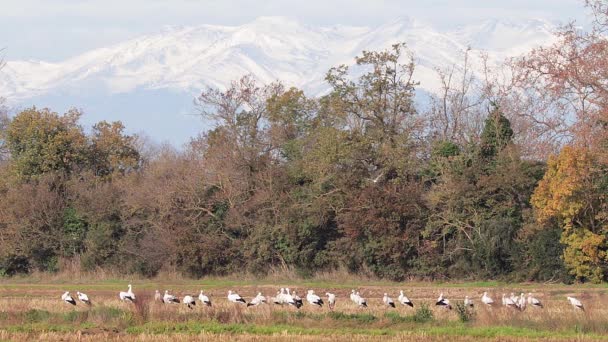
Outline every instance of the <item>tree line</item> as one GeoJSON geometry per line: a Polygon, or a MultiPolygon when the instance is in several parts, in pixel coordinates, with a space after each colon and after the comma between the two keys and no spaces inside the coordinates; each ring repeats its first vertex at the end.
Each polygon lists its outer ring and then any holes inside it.
{"type": "Polygon", "coordinates": [[[608,108],[608,5],[605,0],[586,2],[595,19],[592,29],[583,33],[572,24],[561,28],[553,45],[536,49],[522,57],[511,59],[498,69],[484,56],[474,56],[466,50],[460,64],[437,69],[440,87],[423,108],[416,101],[415,58],[403,43],[382,51],[365,51],[356,58],[357,74],[344,65],[330,69],[325,77],[331,91],[313,99],[297,88],[287,88],[279,83],[260,85],[247,75],[224,89],[205,89],[196,101],[202,117],[215,125],[192,140],[183,149],[151,144],[141,137],[127,134],[121,122],[99,122],[87,132],[78,121],[82,113],[74,109],[64,114],[34,107],[9,116],[4,109],[0,118],[0,275],[8,276],[36,271],[59,272],[66,261],[78,259],[83,270],[112,269],[149,276],[170,268],[192,277],[247,272],[263,274],[273,267],[288,267],[306,276],[325,270],[344,269],[390,279],[489,279],[602,282],[608,280],[607,136],[608,108]],[[473,65],[483,70],[481,76],[472,72],[473,65]]]}

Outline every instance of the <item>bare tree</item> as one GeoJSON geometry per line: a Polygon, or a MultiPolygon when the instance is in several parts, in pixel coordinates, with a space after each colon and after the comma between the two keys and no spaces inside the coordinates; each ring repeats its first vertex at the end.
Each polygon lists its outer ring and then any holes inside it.
{"type": "Polygon", "coordinates": [[[553,46],[537,48],[526,56],[513,61],[514,91],[517,101],[512,102],[522,104],[521,114],[527,115],[539,134],[544,134],[546,139],[550,139],[559,144],[574,141],[589,147],[605,138],[606,132],[604,123],[608,110],[608,39],[602,34],[608,27],[608,3],[604,1],[591,1],[587,4],[593,11],[595,20],[593,30],[584,33],[572,24],[563,27],[558,34],[558,40],[553,46]]]}
{"type": "MultiPolygon", "coordinates": [[[[485,109],[488,103],[488,95],[484,90],[484,83],[472,72],[471,49],[469,48],[463,52],[461,64],[454,64],[445,68],[435,68],[441,85],[439,93],[431,96],[429,112],[427,116],[430,120],[429,125],[433,139],[453,142],[463,145],[476,140],[479,136],[486,114],[485,109]]],[[[485,56],[481,58],[485,61],[485,56]]]]}

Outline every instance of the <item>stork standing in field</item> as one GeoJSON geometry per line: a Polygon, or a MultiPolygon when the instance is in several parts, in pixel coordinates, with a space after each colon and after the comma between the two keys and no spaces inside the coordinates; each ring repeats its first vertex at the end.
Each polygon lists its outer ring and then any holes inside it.
{"type": "Polygon", "coordinates": [[[228,295],[227,297],[229,301],[235,303],[246,304],[246,302],[239,294],[231,292],[233,291],[231,290],[228,291],[228,295]]]}
{"type": "Polygon", "coordinates": [[[527,304],[525,296],[524,298],[524,293],[520,293],[520,296],[517,302],[517,305],[520,310],[523,311],[526,309],[526,304],[527,304]]]}
{"type": "MultiPolygon", "coordinates": [[[[292,296],[293,299],[295,303],[296,308],[300,309],[303,305],[303,301],[302,298],[298,296],[295,290],[294,289],[292,296]]],[[[289,289],[287,289],[287,293],[290,294],[289,289]]]]}
{"type": "Polygon", "coordinates": [[[280,302],[281,305],[286,303],[286,304],[294,306],[299,309],[300,305],[295,301],[294,297],[290,294],[288,288],[287,291],[283,288],[281,288],[279,296],[280,296],[280,302]]]}
{"type": "Polygon", "coordinates": [[[450,304],[450,301],[446,298],[445,298],[443,293],[440,293],[440,295],[437,300],[435,305],[443,307],[449,310],[453,309],[452,308],[450,304]]]}
{"type": "Polygon", "coordinates": [[[319,307],[322,307],[324,303],[322,299],[317,295],[314,292],[314,290],[308,290],[306,298],[308,303],[312,305],[315,305],[319,307]]]}
{"type": "Polygon", "coordinates": [[[193,308],[196,304],[194,297],[193,297],[189,295],[185,295],[183,299],[183,303],[186,304],[189,309],[193,309],[193,308]]]}
{"type": "Polygon", "coordinates": [[[154,300],[157,302],[163,302],[162,296],[161,295],[159,291],[160,290],[155,290],[155,295],[154,300]]]}
{"type": "Polygon", "coordinates": [[[534,307],[543,308],[543,303],[542,305],[541,301],[534,297],[533,297],[531,293],[528,293],[527,302],[530,305],[534,307]]]}
{"type": "Polygon", "coordinates": [[[165,293],[163,297],[163,302],[167,304],[180,303],[180,301],[176,296],[169,294],[168,290],[165,290],[165,293]]]}
{"type": "Polygon", "coordinates": [[[485,304],[489,306],[492,306],[494,304],[494,300],[489,296],[488,296],[487,292],[484,292],[482,298],[481,296],[481,301],[485,304]]]}
{"type": "Polygon", "coordinates": [[[76,301],[74,299],[70,294],[69,291],[66,291],[61,297],[61,298],[64,302],[75,306],[76,305],[76,301]]]}
{"type": "Polygon", "coordinates": [[[358,306],[363,308],[363,307],[367,308],[368,307],[366,299],[361,296],[359,292],[356,292],[355,297],[356,295],[357,300],[357,304],[358,306]]]}
{"type": "Polygon", "coordinates": [[[261,294],[263,293],[259,292],[258,292],[257,296],[252,299],[247,305],[247,307],[252,306],[257,306],[261,304],[266,303],[266,297],[261,294]]]}
{"type": "Polygon", "coordinates": [[[281,291],[277,291],[277,292],[276,296],[271,298],[271,301],[275,304],[280,305],[284,305],[281,291]]]}
{"type": "Polygon", "coordinates": [[[464,303],[465,307],[474,307],[474,303],[473,302],[469,297],[470,296],[465,296],[464,303]]]}
{"type": "Polygon", "coordinates": [[[504,293],[502,299],[504,306],[512,308],[518,308],[517,304],[512,298],[508,297],[507,298],[505,294],[504,293]]]}
{"type": "Polygon", "coordinates": [[[77,296],[80,301],[90,306],[92,304],[89,298],[86,294],[79,292],[77,292],[77,296]]]}
{"type": "Polygon", "coordinates": [[[351,292],[350,297],[351,301],[355,303],[356,304],[358,304],[358,299],[356,298],[356,294],[354,289],[352,289],[351,292]]]}
{"type": "Polygon", "coordinates": [[[128,284],[128,291],[124,292],[122,290],[119,294],[119,299],[120,297],[121,301],[125,301],[134,302],[136,297],[132,290],[132,285],[130,284],[128,284]]]}
{"type": "Polygon", "coordinates": [[[571,305],[577,309],[579,309],[583,311],[585,310],[583,305],[581,301],[573,297],[567,297],[567,299],[570,303],[571,305]]]}
{"type": "Polygon", "coordinates": [[[389,294],[385,293],[384,294],[383,299],[383,303],[387,306],[394,308],[395,308],[395,304],[392,298],[387,295],[389,294]]]}
{"type": "Polygon", "coordinates": [[[328,306],[330,310],[333,310],[335,308],[336,298],[335,294],[331,293],[326,293],[326,295],[328,298],[328,306]]]}
{"type": "Polygon", "coordinates": [[[412,307],[414,306],[410,299],[405,295],[404,294],[403,290],[400,290],[400,295],[398,296],[398,300],[400,304],[405,305],[412,307]]]}
{"type": "Polygon", "coordinates": [[[207,306],[212,306],[212,304],[208,296],[203,293],[203,290],[200,290],[200,292],[198,298],[201,303],[207,306]]]}

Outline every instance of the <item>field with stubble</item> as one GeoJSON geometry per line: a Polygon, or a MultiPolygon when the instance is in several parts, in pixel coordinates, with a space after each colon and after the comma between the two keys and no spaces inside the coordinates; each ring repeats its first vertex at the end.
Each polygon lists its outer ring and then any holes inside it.
{"type": "Polygon", "coordinates": [[[361,341],[388,340],[441,341],[449,337],[451,341],[467,341],[473,339],[493,341],[524,341],[533,340],[564,341],[580,341],[608,339],[608,288],[601,286],[482,283],[417,283],[302,281],[295,280],[241,281],[226,279],[210,279],[197,281],[177,280],[166,282],[140,280],[124,281],[49,280],[40,281],[25,278],[0,281],[0,340],[28,341],[33,340],[69,341],[130,340],[142,341],[189,340],[226,341],[361,341]],[[226,299],[227,290],[233,290],[248,300],[260,291],[269,298],[281,287],[289,287],[303,297],[307,289],[312,289],[323,298],[326,291],[337,293],[338,299],[335,310],[304,305],[301,309],[270,304],[254,307],[229,303],[226,299]],[[199,302],[192,311],[182,304],[168,305],[153,301],[155,289],[168,290],[181,298],[187,294],[196,296],[202,288],[213,302],[213,307],[202,307],[199,302]],[[544,303],[543,309],[529,307],[523,312],[500,306],[502,293],[531,292],[544,303]],[[386,291],[396,301],[401,288],[415,304],[414,308],[399,305],[394,309],[383,306],[382,297],[386,291]],[[63,291],[70,291],[75,298],[77,290],[87,293],[93,302],[90,307],[80,303],[74,307],[60,300],[63,291]],[[124,291],[130,281],[137,298],[136,303],[122,303],[118,297],[118,291],[124,291]],[[350,289],[356,289],[368,300],[369,308],[359,308],[349,300],[350,289]],[[437,307],[434,303],[441,291],[454,305],[453,311],[437,307]],[[578,298],[585,304],[585,311],[574,310],[565,299],[569,294],[578,298]],[[475,300],[475,308],[468,311],[458,307],[466,294],[475,300]],[[487,290],[497,303],[494,307],[483,306],[479,298],[487,290]]]}

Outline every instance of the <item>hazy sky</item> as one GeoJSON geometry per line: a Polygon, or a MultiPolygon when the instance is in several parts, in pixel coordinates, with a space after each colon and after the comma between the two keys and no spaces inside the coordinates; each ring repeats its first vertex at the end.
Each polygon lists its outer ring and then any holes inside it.
{"type": "Polygon", "coordinates": [[[413,17],[437,27],[444,28],[495,18],[519,19],[524,18],[541,18],[554,21],[566,22],[575,19],[580,22],[585,20],[585,11],[580,0],[355,0],[303,0],[295,1],[273,0],[55,0],[0,0],[0,47],[7,48],[4,52],[6,59],[39,59],[51,61],[58,61],[93,48],[119,42],[145,33],[156,32],[165,25],[182,25],[215,24],[235,25],[250,21],[259,16],[275,15],[293,17],[306,24],[332,25],[339,24],[375,26],[398,17],[413,17]]]}

